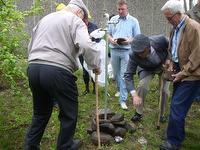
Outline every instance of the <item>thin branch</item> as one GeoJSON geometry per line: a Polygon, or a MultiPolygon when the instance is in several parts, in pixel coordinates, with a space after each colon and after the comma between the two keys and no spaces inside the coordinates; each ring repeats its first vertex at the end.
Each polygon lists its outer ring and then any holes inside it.
{"type": "Polygon", "coordinates": [[[2,0],[0,1],[6,6],[5,2],[2,0]]]}
{"type": "Polygon", "coordinates": [[[190,10],[193,6],[193,0],[190,0],[189,3],[189,8],[190,10]]]}
{"type": "Polygon", "coordinates": [[[184,0],[184,8],[186,12],[187,10],[187,4],[186,0],[184,0]]]}

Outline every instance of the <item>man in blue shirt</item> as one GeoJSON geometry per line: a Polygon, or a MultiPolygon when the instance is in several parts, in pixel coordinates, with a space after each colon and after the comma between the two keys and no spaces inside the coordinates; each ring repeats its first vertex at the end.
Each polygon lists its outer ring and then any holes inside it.
{"type": "Polygon", "coordinates": [[[128,63],[129,57],[129,53],[131,49],[131,43],[136,35],[141,33],[140,32],[140,28],[138,20],[134,17],[128,14],[128,6],[126,0],[119,0],[117,4],[118,14],[118,15],[112,17],[110,21],[111,23],[108,28],[108,38],[110,43],[109,46],[111,49],[111,62],[113,69],[113,74],[115,79],[117,83],[118,90],[120,93],[119,101],[122,109],[127,109],[126,102],[128,93],[126,87],[123,77],[128,63]]]}

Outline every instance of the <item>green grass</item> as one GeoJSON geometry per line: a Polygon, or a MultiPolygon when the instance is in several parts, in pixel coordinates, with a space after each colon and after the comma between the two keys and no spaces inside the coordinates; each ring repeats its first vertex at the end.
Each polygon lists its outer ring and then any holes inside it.
{"type": "MultiPolygon", "coordinates": [[[[32,98],[29,90],[24,88],[23,92],[23,96],[19,97],[14,95],[9,89],[0,92],[0,150],[19,150],[23,149],[23,143],[26,132],[28,127],[31,120],[32,110],[32,98]]],[[[137,131],[133,134],[127,133],[125,138],[123,142],[119,144],[114,143],[114,142],[107,146],[102,146],[101,150],[157,150],[158,146],[161,142],[160,138],[163,134],[165,130],[166,124],[161,124],[161,129],[159,130],[156,129],[156,124],[158,112],[158,81],[156,77],[152,82],[149,94],[145,103],[144,117],[141,123],[136,124],[137,131]],[[141,145],[136,141],[143,136],[148,142],[146,146],[141,145]]],[[[84,144],[81,150],[93,150],[97,149],[97,146],[93,145],[91,141],[90,136],[86,133],[86,129],[90,126],[91,120],[93,118],[95,110],[95,96],[91,93],[85,96],[79,97],[79,113],[75,137],[83,140],[84,144]]],[[[186,121],[186,138],[182,146],[182,150],[200,150],[200,104],[194,103],[188,114],[186,121]]],[[[56,146],[56,141],[59,129],[58,110],[54,109],[53,113],[43,137],[41,143],[41,150],[54,150],[56,146]]],[[[126,120],[129,122],[131,117],[134,113],[134,108],[131,101],[129,96],[128,105],[129,109],[126,111],[120,109],[118,101],[118,98],[114,97],[116,90],[115,85],[112,80],[109,80],[109,85],[108,91],[110,95],[108,98],[108,108],[109,108],[116,112],[124,114],[126,120]]],[[[104,88],[99,87],[99,108],[105,108],[104,97],[104,88]]],[[[78,71],[76,74],[79,78],[77,82],[79,89],[79,93],[82,93],[84,90],[84,86],[82,78],[81,71],[78,71]]],[[[169,111],[167,108],[167,115],[169,111]]],[[[91,88],[92,90],[92,83],[91,88]]]]}

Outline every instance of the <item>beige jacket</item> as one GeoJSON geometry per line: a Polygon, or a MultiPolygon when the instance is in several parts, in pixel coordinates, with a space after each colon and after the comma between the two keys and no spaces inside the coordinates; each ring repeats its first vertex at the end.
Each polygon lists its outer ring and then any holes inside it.
{"type": "Polygon", "coordinates": [[[28,48],[28,59],[29,63],[35,63],[51,65],[63,68],[73,73],[78,69],[78,56],[82,53],[85,61],[90,69],[96,69],[100,67],[100,53],[95,42],[92,42],[89,36],[87,28],[84,22],[78,17],[74,14],[70,12],[64,10],[60,10],[62,11],[55,12],[48,15],[41,19],[40,21],[33,30],[31,41],[28,48]]]}
{"type": "MultiPolygon", "coordinates": [[[[181,38],[178,47],[178,55],[179,63],[181,70],[181,74],[185,76],[186,77],[182,80],[200,80],[200,24],[194,20],[189,18],[186,19],[186,24],[181,34],[181,38]]],[[[171,42],[173,33],[172,33],[170,38],[170,42],[171,42]]]]}

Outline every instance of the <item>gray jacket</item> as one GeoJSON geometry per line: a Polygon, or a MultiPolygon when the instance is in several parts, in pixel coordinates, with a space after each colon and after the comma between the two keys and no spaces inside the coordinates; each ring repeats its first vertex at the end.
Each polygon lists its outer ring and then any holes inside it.
{"type": "Polygon", "coordinates": [[[163,35],[155,35],[150,37],[148,38],[150,38],[151,52],[148,58],[142,59],[132,51],[132,52],[130,55],[128,64],[127,69],[124,75],[124,77],[126,85],[128,91],[130,91],[135,90],[133,77],[137,70],[141,79],[150,74],[160,72],[163,70],[161,68],[167,57],[168,41],[168,39],[163,35]]]}
{"type": "Polygon", "coordinates": [[[60,10],[62,11],[55,12],[48,15],[41,19],[40,21],[33,30],[32,37],[28,50],[28,59],[29,63],[34,63],[51,65],[59,67],[67,70],[71,72],[71,73],[75,72],[78,68],[78,56],[82,53],[85,61],[88,65],[89,69],[95,69],[100,67],[100,53],[96,47],[97,47],[96,43],[91,41],[88,32],[87,28],[84,22],[78,17],[74,14],[70,12],[64,10],[60,10]]]}

